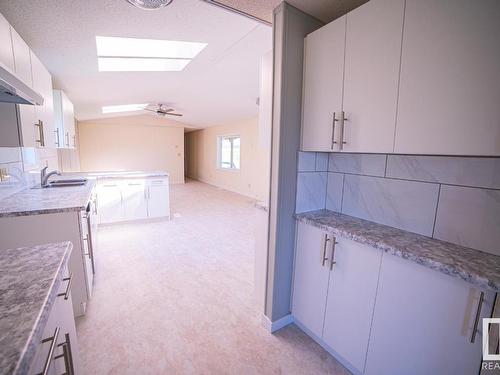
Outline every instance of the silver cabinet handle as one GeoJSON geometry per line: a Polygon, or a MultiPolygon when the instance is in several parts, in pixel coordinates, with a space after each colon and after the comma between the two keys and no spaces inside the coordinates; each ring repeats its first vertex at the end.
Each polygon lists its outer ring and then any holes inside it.
{"type": "Polygon", "coordinates": [[[341,151],[343,149],[343,145],[348,143],[344,140],[345,136],[345,122],[349,120],[345,117],[345,113],[343,110],[341,113],[340,124],[341,122],[341,130],[340,141],[341,139],[340,147],[341,151]]]}
{"type": "Polygon", "coordinates": [[[95,274],[94,254],[93,253],[92,234],[91,235],[92,229],[91,216],[90,214],[86,216],[87,226],[87,243],[89,252],[89,256],[91,260],[92,270],[93,274],[95,274]]]}
{"type": "Polygon", "coordinates": [[[68,147],[70,146],[69,141],[69,134],[70,133],[66,132],[66,146],[68,147]]]}
{"type": "Polygon", "coordinates": [[[38,123],[35,124],[36,127],[38,127],[39,135],[39,139],[35,139],[35,142],[40,144],[41,147],[45,146],[44,133],[43,125],[43,121],[39,120],[38,123]]]}
{"type": "Polygon", "coordinates": [[[61,279],[64,281],[68,281],[68,283],[66,289],[64,293],[59,293],[57,296],[59,297],[64,296],[65,301],[66,300],[69,298],[71,289],[72,279],[72,273],[70,273],[69,277],[61,279]]]}
{"type": "Polygon", "coordinates": [[[76,135],[74,135],[72,136],[73,140],[73,147],[76,148],[76,135]]]}
{"type": "Polygon", "coordinates": [[[332,243],[332,247],[330,259],[330,269],[331,271],[333,269],[333,265],[336,264],[336,261],[334,261],[335,255],[335,245],[338,244],[338,243],[335,236],[333,236],[332,243]]]}
{"type": "Polygon", "coordinates": [[[335,123],[340,120],[336,119],[336,113],[334,112],[333,111],[332,129],[331,147],[333,149],[335,144],[339,143],[335,140],[335,123]]]}
{"type": "Polygon", "coordinates": [[[328,259],[326,252],[327,254],[327,245],[330,240],[327,233],[325,233],[324,236],[323,240],[322,257],[322,266],[325,266],[325,263],[328,259]]]}
{"type": "Polygon", "coordinates": [[[481,311],[484,300],[484,292],[480,292],[480,295],[475,318],[473,329],[470,342],[474,344],[477,332],[478,324],[480,319],[481,311]]]}
{"type": "Polygon", "coordinates": [[[60,327],[56,327],[55,331],[52,337],[47,338],[42,340],[41,343],[51,342],[51,344],[42,372],[36,375],[47,375],[49,371],[51,363],[52,363],[52,359],[57,342],[58,334],[59,336],[60,327]]]}
{"type": "Polygon", "coordinates": [[[72,354],[70,339],[69,333],[65,333],[65,342],[62,343],[57,346],[63,348],[63,354],[59,355],[53,358],[56,359],[62,358],[64,359],[65,369],[65,374],[68,375],[73,375],[74,373],[74,368],[72,354]]]}
{"type": "Polygon", "coordinates": [[[55,145],[56,143],[57,147],[60,147],[60,141],[59,128],[55,128],[57,129],[54,131],[56,134],[56,140],[55,145]]]}

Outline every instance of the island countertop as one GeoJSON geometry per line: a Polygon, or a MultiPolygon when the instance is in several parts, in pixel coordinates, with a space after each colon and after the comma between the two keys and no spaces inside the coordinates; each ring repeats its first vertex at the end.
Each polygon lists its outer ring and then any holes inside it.
{"type": "Polygon", "coordinates": [[[384,225],[327,210],[320,210],[295,214],[297,220],[314,226],[337,235],[380,249],[387,253],[404,258],[448,275],[459,278],[481,288],[488,289],[496,292],[500,292],[500,256],[491,254],[457,245],[384,225]]]}
{"type": "Polygon", "coordinates": [[[51,309],[57,296],[63,276],[62,271],[67,264],[72,248],[72,244],[67,242],[23,248],[0,250],[0,375],[15,374],[26,374],[36,352],[51,309]]]}
{"type": "Polygon", "coordinates": [[[99,180],[118,179],[153,178],[169,177],[168,172],[158,171],[110,171],[106,172],[78,172],[64,173],[60,176],[55,176],[50,180],[57,180],[71,178],[82,177],[87,178],[86,185],[79,186],[46,188],[34,187],[26,188],[14,194],[0,200],[0,218],[64,212],[84,210],[89,202],[94,188],[99,180]]]}

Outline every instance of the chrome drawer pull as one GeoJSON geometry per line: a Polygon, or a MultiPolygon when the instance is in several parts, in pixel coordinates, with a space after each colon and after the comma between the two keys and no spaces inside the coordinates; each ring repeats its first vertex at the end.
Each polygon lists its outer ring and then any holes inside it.
{"type": "Polygon", "coordinates": [[[44,339],[40,342],[43,344],[44,343],[51,342],[51,344],[42,372],[36,375],[47,375],[49,371],[51,363],[52,363],[52,359],[57,342],[58,334],[59,336],[60,327],[56,327],[54,334],[52,337],[44,339]]]}
{"type": "Polygon", "coordinates": [[[63,281],[68,281],[67,288],[66,286],[66,290],[64,293],[60,293],[57,295],[58,297],[63,296],[66,301],[69,297],[71,288],[72,280],[72,273],[70,273],[69,277],[65,278],[63,278],[63,281]]]}
{"type": "Polygon", "coordinates": [[[484,292],[481,292],[480,295],[476,313],[473,329],[470,342],[474,344],[477,332],[478,324],[480,319],[481,311],[484,300],[484,292]]]}
{"type": "Polygon", "coordinates": [[[335,140],[335,122],[336,122],[340,120],[336,119],[336,114],[337,113],[333,112],[332,130],[331,147],[333,149],[335,144],[339,143],[336,141],[335,140]]]}
{"type": "Polygon", "coordinates": [[[64,360],[65,367],[66,373],[65,371],[64,375],[73,375],[74,373],[74,368],[72,354],[71,346],[70,341],[70,337],[68,333],[66,333],[65,336],[65,342],[62,343],[58,345],[58,347],[62,347],[63,351],[63,354],[59,355],[54,358],[55,359],[63,358],[64,360]]]}
{"type": "Polygon", "coordinates": [[[333,265],[336,264],[336,261],[334,261],[335,255],[335,245],[338,244],[338,243],[335,236],[333,236],[332,244],[332,248],[330,262],[330,270],[334,269],[333,268],[333,265]]]}
{"type": "Polygon", "coordinates": [[[322,259],[322,266],[324,266],[326,261],[328,260],[328,257],[326,256],[327,244],[330,239],[328,238],[328,234],[325,233],[324,236],[323,244],[322,259]]]}

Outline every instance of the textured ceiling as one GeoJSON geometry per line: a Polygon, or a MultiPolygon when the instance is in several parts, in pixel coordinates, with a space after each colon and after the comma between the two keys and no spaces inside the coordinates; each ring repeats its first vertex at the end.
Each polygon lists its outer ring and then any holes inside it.
{"type": "MultiPolygon", "coordinates": [[[[287,0],[288,3],[326,23],[327,23],[345,14],[369,0],[287,0]]],[[[272,10],[281,3],[281,0],[205,0],[209,2],[218,3],[238,10],[269,23],[272,22],[272,10]]]]}
{"type": "Polygon", "coordinates": [[[55,87],[63,89],[74,103],[76,116],[81,120],[111,116],[101,114],[101,106],[105,105],[164,102],[185,115],[177,120],[200,127],[210,126],[256,116],[258,112],[256,101],[259,83],[259,65],[261,56],[272,48],[272,30],[270,26],[212,5],[200,0],[176,0],[168,7],[155,11],[146,11],[135,8],[123,0],[0,0],[0,11],[27,42],[52,74],[55,87]],[[205,42],[209,45],[181,72],[98,72],[95,39],[97,35],[205,42]]]}

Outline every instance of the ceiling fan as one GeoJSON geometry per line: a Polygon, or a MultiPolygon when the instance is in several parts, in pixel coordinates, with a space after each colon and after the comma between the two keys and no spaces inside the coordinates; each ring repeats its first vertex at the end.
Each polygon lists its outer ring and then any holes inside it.
{"type": "Polygon", "coordinates": [[[159,116],[163,116],[164,117],[168,115],[171,116],[182,116],[182,114],[178,113],[174,113],[175,110],[172,108],[168,108],[163,104],[160,103],[156,106],[151,106],[149,105],[143,109],[146,111],[152,112],[159,116]]]}

